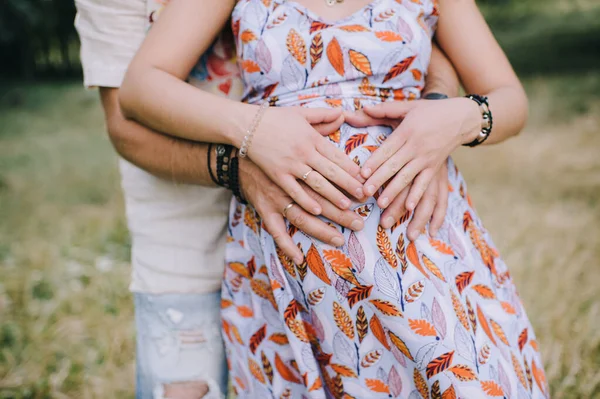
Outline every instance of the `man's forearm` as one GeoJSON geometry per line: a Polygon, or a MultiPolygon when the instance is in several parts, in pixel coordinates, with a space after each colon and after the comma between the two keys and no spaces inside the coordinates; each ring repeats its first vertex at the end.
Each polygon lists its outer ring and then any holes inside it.
{"type": "Polygon", "coordinates": [[[458,94],[460,83],[458,76],[452,64],[440,48],[439,48],[434,41],[432,52],[430,65],[427,73],[423,95],[430,93],[439,93],[444,94],[450,97],[456,97],[458,94]]]}
{"type": "MultiPolygon", "coordinates": [[[[117,152],[126,160],[155,176],[178,183],[195,184],[206,186],[215,186],[210,176],[207,164],[208,145],[184,140],[161,134],[145,127],[133,121],[125,119],[121,113],[118,102],[118,89],[106,88],[101,88],[100,92],[102,103],[105,113],[107,126],[111,140],[117,152]]],[[[215,162],[214,156],[210,161],[215,162]]]]}

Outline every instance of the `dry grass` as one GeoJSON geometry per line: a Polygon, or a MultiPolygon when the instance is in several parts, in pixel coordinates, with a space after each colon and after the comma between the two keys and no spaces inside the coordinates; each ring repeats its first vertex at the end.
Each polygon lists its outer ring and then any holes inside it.
{"type": "MultiPolygon", "coordinates": [[[[0,265],[3,274],[0,284],[0,398],[120,398],[133,396],[133,347],[132,308],[127,288],[129,270],[126,264],[128,246],[114,156],[103,132],[103,123],[95,93],[85,92],[75,84],[29,88],[0,100],[0,265]]],[[[600,398],[600,299],[596,291],[600,281],[600,122],[598,101],[586,110],[574,97],[556,98],[554,82],[534,81],[529,85],[533,98],[532,123],[524,134],[498,147],[459,152],[456,158],[468,180],[473,198],[512,270],[541,343],[554,398],[600,398]]],[[[598,81],[597,75],[579,80],[582,87],[598,81]]]]}

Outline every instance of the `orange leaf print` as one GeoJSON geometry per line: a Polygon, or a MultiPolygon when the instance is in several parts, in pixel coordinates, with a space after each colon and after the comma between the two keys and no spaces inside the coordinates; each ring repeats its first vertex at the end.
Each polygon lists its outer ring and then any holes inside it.
{"type": "Polygon", "coordinates": [[[289,343],[289,341],[285,333],[275,333],[270,336],[268,340],[278,345],[285,345],[289,343]]]}
{"type": "Polygon", "coordinates": [[[258,64],[254,61],[250,60],[244,60],[241,65],[244,71],[249,73],[253,73],[260,72],[260,68],[258,64]]]}
{"type": "Polygon", "coordinates": [[[333,133],[328,136],[328,137],[331,141],[335,143],[339,143],[341,138],[341,130],[339,129],[333,133]]]}
{"type": "Polygon", "coordinates": [[[307,50],[306,45],[302,37],[292,28],[289,32],[287,36],[286,43],[287,48],[290,53],[301,65],[305,65],[306,61],[306,54],[307,50]]]}
{"type": "Polygon", "coordinates": [[[392,332],[388,330],[388,333],[390,340],[395,347],[403,354],[409,359],[414,362],[414,359],[408,347],[402,339],[392,332]]]}
{"type": "Polygon", "coordinates": [[[346,366],[338,364],[330,364],[331,368],[337,373],[344,377],[356,378],[358,377],[354,371],[350,368],[346,366]]]}
{"type": "Polygon", "coordinates": [[[419,260],[418,254],[415,243],[411,241],[407,247],[406,254],[408,259],[425,277],[429,278],[428,274],[422,266],[419,260]]]}
{"type": "Polygon", "coordinates": [[[320,377],[317,377],[316,379],[309,389],[309,392],[312,392],[322,388],[322,381],[320,377]]]}
{"type": "Polygon", "coordinates": [[[350,339],[354,339],[354,326],[351,318],[347,311],[340,305],[334,301],[333,304],[333,314],[334,320],[339,329],[350,339]]]}
{"type": "Polygon", "coordinates": [[[472,289],[476,291],[481,297],[488,299],[496,299],[496,296],[490,287],[487,286],[482,284],[477,284],[472,287],[472,289]]]}
{"type": "Polygon", "coordinates": [[[330,279],[325,269],[325,267],[316,247],[312,244],[308,251],[306,255],[306,260],[308,264],[309,269],[321,280],[328,285],[332,284],[331,283],[330,279]]]}
{"type": "Polygon", "coordinates": [[[417,334],[421,336],[437,336],[436,330],[433,325],[424,319],[409,319],[409,325],[412,330],[417,334]]]}
{"type": "Polygon", "coordinates": [[[238,306],[237,309],[238,313],[243,317],[249,318],[254,316],[254,312],[253,312],[252,308],[251,308],[247,306],[238,306]]]}
{"type": "Polygon", "coordinates": [[[361,305],[357,310],[356,323],[356,327],[359,339],[361,343],[366,336],[368,332],[368,320],[365,313],[364,309],[361,305]]]}
{"type": "Polygon", "coordinates": [[[519,361],[513,353],[511,352],[512,361],[513,367],[518,378],[520,382],[526,390],[528,387],[527,383],[523,369],[519,361]]]}
{"type": "Polygon", "coordinates": [[[292,299],[288,304],[284,312],[284,318],[286,322],[287,323],[289,319],[294,319],[300,311],[305,311],[303,307],[296,299],[292,299]]]}
{"type": "Polygon", "coordinates": [[[526,327],[519,335],[518,340],[518,344],[520,351],[522,351],[527,342],[528,338],[528,330],[526,327]]]}
{"type": "Polygon", "coordinates": [[[436,358],[429,362],[426,368],[426,375],[428,379],[432,378],[435,375],[440,373],[449,368],[452,362],[454,354],[454,350],[449,352],[445,353],[436,358]]]}
{"type": "Polygon", "coordinates": [[[494,332],[501,342],[503,342],[505,345],[510,346],[505,333],[500,325],[492,319],[489,319],[490,323],[494,332]]]}
{"type": "Polygon", "coordinates": [[[403,41],[403,38],[397,33],[393,31],[379,31],[375,32],[376,37],[382,41],[386,42],[390,42],[403,41]]]}
{"type": "Polygon", "coordinates": [[[362,79],[360,86],[359,84],[359,89],[360,93],[366,96],[375,96],[376,94],[376,90],[375,86],[371,84],[367,76],[362,79]]]}
{"type": "Polygon", "coordinates": [[[251,358],[248,358],[248,363],[249,369],[251,373],[260,383],[265,384],[266,382],[265,378],[262,372],[260,365],[255,361],[251,358]]]}
{"type": "Polygon", "coordinates": [[[446,282],[446,280],[441,271],[426,255],[422,255],[422,259],[425,266],[431,273],[441,280],[445,282],[446,282]]]}
{"type": "Polygon", "coordinates": [[[327,47],[326,52],[328,58],[331,64],[338,74],[343,77],[345,73],[344,63],[342,50],[338,40],[334,37],[330,42],[327,47]]]}
{"type": "Polygon", "coordinates": [[[295,319],[287,320],[286,319],[286,323],[291,332],[301,341],[306,343],[310,342],[310,338],[307,331],[306,332],[305,323],[299,320],[295,319]]]}
{"type": "Polygon", "coordinates": [[[429,398],[429,390],[427,382],[425,380],[418,369],[414,368],[413,374],[413,378],[414,384],[421,396],[425,399],[429,398]]]}
{"type": "Polygon", "coordinates": [[[302,384],[301,379],[297,376],[293,370],[284,363],[277,352],[275,354],[275,366],[278,372],[281,376],[285,380],[293,383],[302,384]]]}
{"type": "Polygon", "coordinates": [[[410,56],[399,62],[393,66],[385,76],[382,82],[382,84],[396,77],[406,71],[410,66],[413,62],[417,56],[410,56]]]}
{"type": "Polygon", "coordinates": [[[324,297],[325,295],[325,287],[321,287],[319,288],[314,290],[309,293],[307,297],[307,301],[309,305],[314,306],[320,303],[324,297]]]}
{"type": "Polygon", "coordinates": [[[456,393],[454,388],[452,384],[451,386],[442,393],[441,399],[457,399],[456,393]]]}
{"type": "Polygon", "coordinates": [[[474,372],[469,366],[460,364],[450,367],[448,370],[454,374],[457,378],[458,379],[463,382],[468,381],[476,380],[477,378],[476,374],[474,372]]]}
{"type": "Polygon", "coordinates": [[[516,314],[516,310],[510,303],[505,301],[501,301],[501,305],[503,309],[507,314],[511,314],[512,315],[516,314]]]}
{"type": "Polygon", "coordinates": [[[330,264],[334,273],[341,277],[345,280],[357,286],[360,285],[353,273],[351,260],[342,252],[338,250],[324,250],[323,253],[325,258],[330,264]]]}
{"type": "Polygon", "coordinates": [[[415,80],[420,81],[422,77],[422,72],[418,69],[412,69],[411,72],[415,80]]]}
{"type": "Polygon", "coordinates": [[[477,315],[479,322],[479,323],[486,334],[490,340],[494,345],[498,345],[497,344],[493,336],[488,322],[479,305],[477,305],[477,315]]]}
{"type": "Polygon", "coordinates": [[[369,325],[373,334],[384,347],[388,350],[392,349],[387,341],[383,327],[378,317],[374,314],[371,319],[369,325]]]}
{"type": "Polygon", "coordinates": [[[397,259],[395,255],[388,235],[385,229],[379,225],[377,231],[376,242],[380,253],[390,266],[396,269],[398,265],[397,259]]]}
{"type": "Polygon", "coordinates": [[[471,305],[470,301],[468,297],[466,297],[467,312],[468,312],[469,319],[473,329],[473,332],[476,333],[477,331],[477,323],[475,313],[471,305]]]}
{"type": "Polygon", "coordinates": [[[384,352],[380,349],[376,349],[378,350],[373,350],[367,353],[363,358],[360,363],[361,367],[366,368],[370,367],[378,361],[383,353],[384,352]]]}
{"type": "Polygon", "coordinates": [[[277,309],[277,305],[272,291],[270,285],[266,282],[262,280],[259,280],[255,278],[250,281],[251,288],[254,293],[260,297],[268,300],[272,304],[275,309],[277,309]]]}
{"type": "Polygon", "coordinates": [[[499,397],[503,397],[505,396],[503,391],[501,387],[494,381],[481,381],[481,386],[483,390],[488,396],[499,397]]]}
{"type": "Polygon", "coordinates": [[[331,27],[332,25],[317,21],[313,21],[311,24],[311,26],[309,32],[311,34],[324,29],[331,27]]]}
{"type": "Polygon", "coordinates": [[[371,303],[380,311],[385,315],[388,316],[396,316],[403,317],[403,315],[401,311],[394,305],[391,302],[378,299],[374,299],[369,301],[371,303]]]}
{"type": "Polygon", "coordinates": [[[431,238],[429,238],[429,241],[433,248],[437,250],[439,252],[443,254],[455,256],[454,252],[450,246],[442,241],[431,238]]]}
{"type": "Polygon", "coordinates": [[[346,154],[350,154],[353,150],[362,145],[366,140],[368,136],[368,133],[359,133],[361,134],[356,134],[350,137],[346,142],[345,146],[345,150],[346,154]]]}
{"type": "Polygon", "coordinates": [[[317,63],[321,60],[324,48],[324,45],[321,33],[318,33],[312,40],[310,49],[311,63],[311,68],[314,69],[317,63]]]}
{"type": "Polygon", "coordinates": [[[254,354],[255,354],[256,350],[265,337],[267,325],[265,324],[260,328],[250,337],[249,344],[250,351],[254,354]]]}
{"type": "Polygon", "coordinates": [[[451,297],[454,310],[460,322],[467,331],[471,330],[470,329],[469,323],[467,317],[467,315],[461,302],[457,295],[452,290],[451,293],[451,297]]]}
{"type": "Polygon", "coordinates": [[[231,307],[233,305],[233,301],[225,299],[221,299],[221,309],[225,309],[231,307]]]}
{"type": "Polygon", "coordinates": [[[532,348],[537,352],[539,352],[537,341],[533,340],[530,340],[529,343],[532,348]]]}
{"type": "Polygon", "coordinates": [[[385,393],[389,394],[390,393],[389,388],[390,387],[381,380],[377,379],[371,379],[365,378],[365,382],[367,386],[371,391],[381,393],[385,393]]]}
{"type": "Polygon", "coordinates": [[[230,324],[230,328],[231,332],[235,338],[237,342],[241,345],[244,345],[244,343],[242,339],[238,329],[236,325],[232,324],[230,324]]]}
{"type": "Polygon", "coordinates": [[[539,369],[536,364],[535,361],[532,360],[531,366],[534,379],[538,387],[542,393],[546,393],[546,378],[543,369],[539,369]]]}
{"type": "Polygon", "coordinates": [[[250,274],[249,271],[244,263],[234,262],[230,262],[228,265],[231,270],[246,278],[250,278],[250,274]]]}
{"type": "Polygon", "coordinates": [[[261,358],[263,369],[270,383],[272,384],[274,375],[272,366],[270,362],[264,352],[265,351],[261,351],[261,358]]]}
{"type": "Polygon", "coordinates": [[[370,30],[366,27],[362,25],[356,24],[352,25],[347,25],[336,27],[339,29],[348,32],[365,32],[370,30]]]}
{"type": "Polygon", "coordinates": [[[349,50],[349,58],[352,65],[360,72],[368,76],[372,75],[371,64],[367,56],[360,52],[353,50],[349,50]]]}
{"type": "Polygon", "coordinates": [[[240,37],[243,43],[246,44],[253,41],[257,39],[256,35],[251,30],[247,29],[242,32],[240,37]]]}
{"type": "Polygon", "coordinates": [[[470,284],[474,275],[474,271],[471,271],[467,272],[463,272],[456,276],[455,281],[458,290],[461,295],[462,291],[470,284]]]}
{"type": "Polygon", "coordinates": [[[372,285],[368,286],[362,286],[360,285],[354,288],[349,291],[347,295],[348,303],[351,309],[357,302],[364,300],[369,297],[373,287],[372,285]]]}

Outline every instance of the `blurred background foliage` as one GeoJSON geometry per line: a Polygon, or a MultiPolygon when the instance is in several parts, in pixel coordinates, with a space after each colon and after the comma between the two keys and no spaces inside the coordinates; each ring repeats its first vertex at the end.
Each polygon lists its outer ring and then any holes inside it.
{"type": "MultiPolygon", "coordinates": [[[[129,239],[125,222],[115,154],[107,138],[97,92],[82,89],[77,36],[73,26],[75,8],[72,0],[0,0],[0,399],[93,398],[133,398],[134,354],[133,312],[129,290],[129,239]]],[[[478,0],[493,31],[519,73],[530,98],[530,121],[524,134],[501,145],[457,152],[455,157],[462,170],[477,208],[509,265],[539,338],[553,398],[579,399],[600,398],[600,232],[600,0],[478,0]]]]}

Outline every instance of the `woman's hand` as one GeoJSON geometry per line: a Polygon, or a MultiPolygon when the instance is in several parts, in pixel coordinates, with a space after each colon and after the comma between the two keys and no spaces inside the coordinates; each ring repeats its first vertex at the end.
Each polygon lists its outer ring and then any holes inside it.
{"type": "MultiPolygon", "coordinates": [[[[391,121],[403,120],[396,129],[362,166],[361,175],[368,180],[364,185],[365,194],[371,196],[383,185],[389,181],[378,200],[378,205],[382,208],[387,208],[392,202],[407,186],[412,185],[406,198],[405,206],[408,211],[414,211],[433,178],[451,153],[460,145],[471,141],[478,135],[481,128],[481,113],[476,103],[466,98],[454,98],[445,100],[420,100],[412,102],[391,102],[364,108],[362,119],[372,118],[371,124],[387,125],[391,121]]],[[[352,124],[351,117],[347,116],[348,122],[352,124]]]]}
{"type": "MultiPolygon", "coordinates": [[[[303,259],[303,254],[294,243],[287,230],[282,211],[293,201],[283,190],[263,173],[261,169],[249,160],[243,158],[240,162],[240,184],[244,195],[260,215],[266,228],[273,237],[277,245],[286,255],[299,264],[303,259]]],[[[338,247],[344,245],[344,236],[338,231],[319,218],[310,214],[299,206],[294,206],[285,212],[290,223],[308,235],[331,245],[338,247]]],[[[323,216],[338,224],[355,231],[361,230],[364,226],[361,216],[350,210],[341,210],[301,182],[301,189],[321,206],[323,216]]]]}
{"type": "Polygon", "coordinates": [[[343,113],[339,110],[322,108],[314,109],[295,107],[267,109],[259,124],[248,152],[248,157],[254,161],[269,177],[273,181],[287,193],[291,199],[308,212],[319,216],[323,211],[323,206],[308,193],[298,180],[302,180],[309,187],[340,209],[348,209],[352,201],[340,189],[359,199],[364,198],[360,169],[346,154],[322,136],[321,132],[335,131],[344,121],[343,113]]]}

